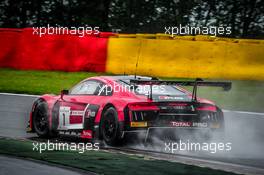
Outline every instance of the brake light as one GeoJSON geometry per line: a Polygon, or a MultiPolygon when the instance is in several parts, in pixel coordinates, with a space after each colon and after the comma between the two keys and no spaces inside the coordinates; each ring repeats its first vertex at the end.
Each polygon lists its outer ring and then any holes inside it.
{"type": "Polygon", "coordinates": [[[209,111],[216,112],[217,110],[215,106],[200,106],[202,107],[197,107],[196,110],[201,111],[209,111]]]}
{"type": "Polygon", "coordinates": [[[151,104],[145,103],[147,104],[141,103],[143,104],[129,104],[128,106],[130,110],[137,111],[154,110],[155,111],[159,110],[158,106],[151,104]]]}

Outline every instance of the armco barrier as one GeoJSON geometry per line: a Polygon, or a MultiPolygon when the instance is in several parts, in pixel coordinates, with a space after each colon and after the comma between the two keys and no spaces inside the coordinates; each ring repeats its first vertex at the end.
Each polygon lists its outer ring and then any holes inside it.
{"type": "Polygon", "coordinates": [[[140,75],[146,75],[170,77],[186,77],[193,78],[197,77],[206,78],[235,79],[241,79],[264,80],[264,42],[261,40],[245,40],[222,38],[218,38],[206,36],[182,36],[172,37],[169,35],[158,34],[154,35],[133,35],[121,35],[109,39],[108,48],[108,53],[106,71],[109,72],[119,74],[134,74],[135,72],[140,75]]]}
{"type": "Polygon", "coordinates": [[[119,74],[132,74],[158,76],[169,77],[186,77],[193,78],[197,77],[206,78],[237,79],[264,80],[264,40],[244,40],[203,36],[179,36],[171,37],[170,35],[158,34],[123,34],[103,33],[81,37],[72,35],[45,35],[41,37],[34,35],[32,28],[27,29],[0,29],[0,67],[4,67],[28,70],[48,70],[71,71],[84,71],[105,72],[119,74]]]}

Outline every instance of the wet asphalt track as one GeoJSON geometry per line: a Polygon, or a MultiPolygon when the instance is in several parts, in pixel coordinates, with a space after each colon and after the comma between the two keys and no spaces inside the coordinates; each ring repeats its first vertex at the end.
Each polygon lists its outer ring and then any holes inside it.
{"type": "MultiPolygon", "coordinates": [[[[233,163],[263,169],[264,171],[264,114],[252,113],[243,113],[228,111],[226,111],[225,114],[226,136],[227,140],[232,143],[232,148],[231,152],[226,153],[212,154],[208,153],[196,154],[195,157],[199,156],[203,157],[207,159],[216,160],[227,163],[233,163]]],[[[25,129],[27,125],[29,114],[30,109],[33,102],[36,97],[32,96],[26,96],[6,95],[0,94],[0,136],[15,138],[29,138],[37,135],[26,133],[25,129]]]]}

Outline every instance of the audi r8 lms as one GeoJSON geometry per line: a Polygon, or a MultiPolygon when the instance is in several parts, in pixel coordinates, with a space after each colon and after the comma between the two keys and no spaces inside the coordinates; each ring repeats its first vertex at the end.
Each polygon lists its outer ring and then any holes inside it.
{"type": "Polygon", "coordinates": [[[214,130],[222,130],[224,127],[224,118],[223,113],[219,107],[209,100],[197,97],[197,88],[200,86],[214,86],[223,87],[225,91],[231,88],[231,82],[220,82],[204,81],[200,79],[193,81],[166,81],[151,77],[135,76],[127,76],[101,76],[88,78],[82,81],[69,90],[62,90],[60,95],[44,95],[40,97],[34,102],[30,115],[29,130],[37,133],[39,137],[53,137],[59,134],[66,134],[75,135],[87,139],[99,139],[103,140],[109,145],[116,145],[122,142],[125,136],[129,133],[143,133],[146,139],[151,136],[150,131],[168,129],[172,132],[177,128],[192,129],[190,130],[201,129],[208,130],[207,132],[214,130]],[[187,91],[183,86],[193,86],[192,92],[187,91]]]}

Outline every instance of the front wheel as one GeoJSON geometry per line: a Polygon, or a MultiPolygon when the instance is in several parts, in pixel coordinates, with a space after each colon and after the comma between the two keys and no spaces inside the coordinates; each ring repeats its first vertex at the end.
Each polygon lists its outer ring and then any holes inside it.
{"type": "Polygon", "coordinates": [[[40,138],[41,137],[47,137],[49,136],[48,119],[48,104],[43,101],[39,101],[36,105],[35,110],[33,114],[33,125],[34,129],[40,138]]]}
{"type": "Polygon", "coordinates": [[[122,134],[118,121],[118,115],[116,110],[113,107],[109,107],[104,113],[101,120],[100,126],[103,139],[106,143],[107,144],[111,146],[115,146],[120,144],[122,140],[121,136],[122,134]]]}

